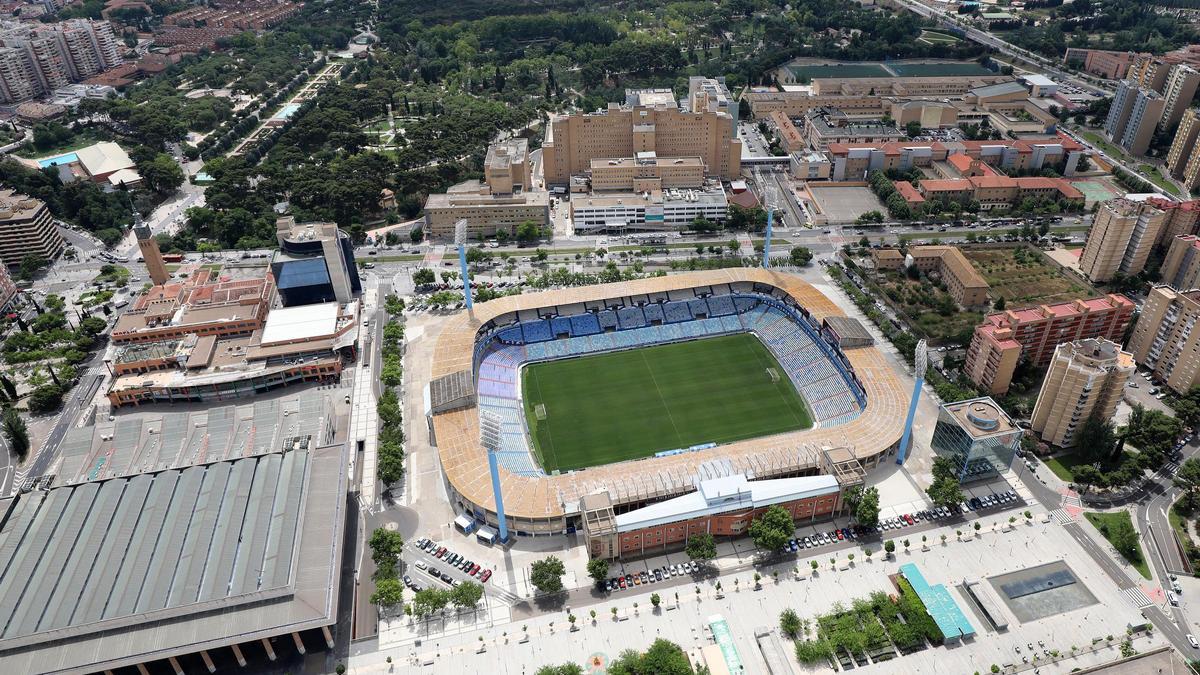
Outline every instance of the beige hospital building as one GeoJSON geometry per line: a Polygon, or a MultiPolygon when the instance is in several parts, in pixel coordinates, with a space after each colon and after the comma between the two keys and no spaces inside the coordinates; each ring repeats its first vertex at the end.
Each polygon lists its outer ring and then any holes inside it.
{"type": "Polygon", "coordinates": [[[484,181],[471,180],[452,186],[445,194],[431,194],[424,207],[426,234],[438,238],[450,238],[454,236],[456,222],[466,219],[468,236],[482,235],[491,236],[502,230],[514,235],[518,226],[529,220],[543,227],[549,222],[549,197],[547,192],[532,189],[531,171],[528,154],[528,142],[524,139],[514,139],[489,146],[484,165],[484,181]]]}
{"type": "MultiPolygon", "coordinates": [[[[550,122],[543,152],[545,182],[547,186],[566,186],[573,176],[579,176],[595,169],[594,160],[617,160],[654,157],[659,161],[677,158],[697,158],[704,164],[706,174],[728,180],[738,176],[741,166],[741,142],[735,137],[733,119],[719,108],[717,99],[709,100],[709,93],[702,89],[695,91],[687,110],[679,106],[670,89],[628,90],[625,104],[612,103],[603,111],[555,116],[550,122]]],[[[656,170],[668,169],[671,165],[656,165],[656,170]]],[[[626,171],[621,166],[614,174],[626,171]]]]}

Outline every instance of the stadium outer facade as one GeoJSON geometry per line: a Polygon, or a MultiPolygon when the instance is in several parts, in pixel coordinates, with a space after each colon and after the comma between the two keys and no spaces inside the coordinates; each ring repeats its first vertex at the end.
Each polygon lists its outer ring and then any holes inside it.
{"type": "MultiPolygon", "coordinates": [[[[554,475],[527,476],[500,469],[508,529],[526,537],[585,530],[585,495],[603,495],[607,510],[620,513],[696,491],[706,467],[721,461],[735,473],[759,479],[828,474],[847,484],[859,483],[865,470],[874,467],[895,450],[901,436],[908,394],[887,358],[873,345],[843,352],[865,392],[866,406],[855,418],[841,424],[755,438],[691,452],[633,460],[554,475]]],[[[494,526],[497,521],[486,452],[479,442],[479,411],[474,402],[475,348],[478,331],[496,320],[536,318],[539,309],[563,308],[589,302],[632,300],[637,297],[682,290],[731,288],[730,284],[761,284],[780,291],[811,314],[818,322],[845,314],[810,284],[794,276],[755,268],[739,268],[691,273],[499,298],[449,318],[435,345],[430,383],[457,381],[458,402],[444,406],[432,400],[428,420],[452,499],[458,509],[494,526]]]]}

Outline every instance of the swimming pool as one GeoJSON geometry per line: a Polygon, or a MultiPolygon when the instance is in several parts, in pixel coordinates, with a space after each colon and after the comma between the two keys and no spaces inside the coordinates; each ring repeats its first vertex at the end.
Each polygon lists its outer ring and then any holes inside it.
{"type": "Polygon", "coordinates": [[[79,161],[76,153],[72,152],[54,157],[38,160],[38,164],[40,168],[46,168],[46,167],[73,163],[79,161]]]}
{"type": "Polygon", "coordinates": [[[300,104],[294,103],[290,103],[281,107],[281,108],[273,117],[273,119],[279,119],[284,120],[288,119],[296,113],[300,107],[300,104]]]}

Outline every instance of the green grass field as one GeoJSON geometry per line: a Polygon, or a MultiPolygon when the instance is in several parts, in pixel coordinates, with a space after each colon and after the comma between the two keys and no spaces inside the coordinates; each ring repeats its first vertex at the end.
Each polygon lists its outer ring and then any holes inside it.
{"type": "Polygon", "coordinates": [[[656,452],[710,442],[723,443],[812,427],[809,409],[771,353],[755,336],[742,334],[530,365],[522,370],[522,389],[526,418],[534,439],[535,450],[545,471],[568,470],[650,456],[656,452]],[[545,419],[538,420],[537,406],[545,406],[545,419]],[[779,374],[776,382],[767,374],[769,368],[779,374]]]}

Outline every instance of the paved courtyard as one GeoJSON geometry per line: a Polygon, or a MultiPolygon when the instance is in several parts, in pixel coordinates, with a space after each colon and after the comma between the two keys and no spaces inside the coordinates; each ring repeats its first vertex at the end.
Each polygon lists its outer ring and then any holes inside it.
{"type": "Polygon", "coordinates": [[[808,189],[815,201],[820,213],[816,215],[817,222],[832,223],[851,223],[864,213],[874,210],[886,214],[886,207],[868,187],[819,187],[809,184],[808,189]]]}

